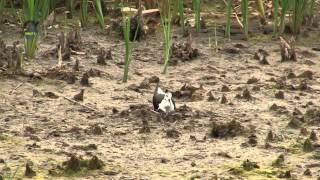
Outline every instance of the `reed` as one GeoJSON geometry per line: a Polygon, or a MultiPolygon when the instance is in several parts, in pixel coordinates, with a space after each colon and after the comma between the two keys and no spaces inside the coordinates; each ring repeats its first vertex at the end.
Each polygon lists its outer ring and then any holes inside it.
{"type": "Polygon", "coordinates": [[[56,2],[58,1],[54,0],[50,0],[50,11],[54,10],[55,6],[56,6],[56,2]]]}
{"type": "Polygon", "coordinates": [[[19,170],[21,166],[19,166],[13,171],[11,170],[7,164],[8,163],[5,163],[4,168],[4,169],[8,169],[8,171],[4,171],[3,178],[5,180],[13,180],[17,178],[16,176],[18,171],[19,171],[19,170]]]}
{"type": "Polygon", "coordinates": [[[125,64],[124,68],[123,83],[126,83],[128,79],[129,67],[131,61],[132,51],[131,43],[130,38],[130,28],[131,30],[130,18],[128,17],[123,17],[122,24],[123,22],[123,31],[125,43],[125,64]]]}
{"type": "Polygon", "coordinates": [[[88,0],[81,0],[80,7],[81,12],[80,17],[81,26],[83,27],[87,26],[88,18],[88,0]]]}
{"type": "Polygon", "coordinates": [[[308,11],[311,17],[314,15],[315,6],[316,4],[316,0],[310,0],[309,3],[309,7],[308,11]]]}
{"type": "Polygon", "coordinates": [[[0,0],[0,14],[2,12],[5,6],[5,0],[0,0]]]}
{"type": "Polygon", "coordinates": [[[68,12],[67,17],[68,19],[72,19],[74,14],[74,10],[75,8],[74,7],[75,3],[74,5],[74,0],[68,0],[67,5],[67,10],[68,12]]]}
{"type": "Polygon", "coordinates": [[[278,15],[279,5],[279,0],[274,0],[272,1],[273,5],[273,13],[274,25],[273,29],[274,33],[274,35],[277,35],[278,31],[278,27],[279,23],[278,19],[279,13],[278,15]]]}
{"type": "Polygon", "coordinates": [[[177,0],[179,1],[178,6],[179,12],[179,16],[180,24],[182,28],[182,32],[185,32],[185,29],[184,18],[185,20],[184,15],[184,0],[177,0]]]}
{"type": "Polygon", "coordinates": [[[233,0],[228,0],[227,3],[227,21],[225,29],[225,35],[229,40],[231,36],[231,34],[230,36],[231,28],[231,18],[232,8],[232,4],[233,0]]]}
{"type": "Polygon", "coordinates": [[[201,0],[193,0],[194,9],[195,13],[195,22],[196,32],[200,32],[201,24],[200,26],[201,16],[201,0]]]}
{"type": "Polygon", "coordinates": [[[101,2],[101,0],[95,0],[94,2],[95,12],[99,22],[100,28],[103,30],[105,28],[105,24],[103,12],[101,2]]]}
{"type": "Polygon", "coordinates": [[[303,21],[304,19],[305,11],[307,6],[308,0],[297,0],[290,2],[293,3],[293,7],[292,22],[292,27],[293,33],[294,35],[298,35],[300,33],[300,29],[303,21]]]}
{"type": "Polygon", "coordinates": [[[162,28],[164,36],[164,65],[162,69],[162,73],[164,74],[167,72],[167,68],[171,57],[172,37],[172,28],[171,19],[170,8],[167,16],[163,15],[161,15],[162,28]]]}
{"type": "Polygon", "coordinates": [[[261,21],[262,24],[266,24],[265,10],[263,0],[256,0],[257,2],[258,7],[258,11],[260,15],[261,21]]]}
{"type": "Polygon", "coordinates": [[[241,0],[241,4],[242,18],[242,22],[244,30],[245,38],[248,39],[249,35],[248,30],[249,32],[248,25],[248,12],[249,14],[248,10],[249,2],[248,0],[241,0]]]}
{"type": "Polygon", "coordinates": [[[280,24],[279,33],[282,34],[283,34],[284,29],[285,25],[285,20],[286,14],[288,10],[289,4],[289,0],[281,0],[281,9],[280,24]]]}
{"type": "Polygon", "coordinates": [[[37,48],[38,32],[39,26],[40,21],[42,21],[48,16],[49,10],[49,0],[24,0],[23,3],[23,18],[25,26],[25,42],[24,40],[25,51],[26,57],[31,58],[35,57],[35,53],[37,48]]]}

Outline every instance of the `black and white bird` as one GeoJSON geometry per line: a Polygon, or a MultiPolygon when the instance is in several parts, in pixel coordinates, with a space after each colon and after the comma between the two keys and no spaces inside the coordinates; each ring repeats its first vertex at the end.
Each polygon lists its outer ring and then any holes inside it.
{"type": "Polygon", "coordinates": [[[162,112],[166,114],[167,114],[175,110],[175,103],[173,99],[172,95],[168,90],[164,91],[159,87],[159,83],[158,81],[154,92],[153,99],[153,103],[154,111],[158,112],[162,112]]]}

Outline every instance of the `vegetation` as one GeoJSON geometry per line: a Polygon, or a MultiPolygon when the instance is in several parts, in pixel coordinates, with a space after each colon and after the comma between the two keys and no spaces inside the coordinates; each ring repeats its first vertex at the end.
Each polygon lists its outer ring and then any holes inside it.
{"type": "Polygon", "coordinates": [[[124,18],[123,16],[123,32],[125,44],[125,58],[124,63],[125,61],[124,73],[123,78],[123,82],[126,83],[128,79],[129,66],[131,61],[132,47],[131,48],[130,33],[131,26],[130,23],[130,18],[125,16],[124,18]]]}
{"type": "Polygon", "coordinates": [[[277,35],[278,29],[278,16],[279,4],[279,0],[275,0],[271,1],[273,2],[273,12],[274,28],[274,34],[277,35]]]}
{"type": "Polygon", "coordinates": [[[249,11],[248,7],[249,5],[249,1],[247,0],[241,0],[241,4],[242,16],[242,23],[244,31],[245,37],[246,38],[248,38],[249,34],[248,35],[249,29],[249,19],[248,21],[249,15],[249,11]]]}
{"type": "Polygon", "coordinates": [[[163,74],[167,72],[167,68],[171,57],[172,37],[172,29],[171,18],[170,9],[168,15],[162,14],[161,17],[162,27],[164,38],[164,65],[162,71],[163,74]]]}
{"type": "MultiPolygon", "coordinates": [[[[298,36],[302,25],[305,19],[308,18],[308,24],[312,23],[316,4],[316,0],[299,0],[295,1],[283,0],[272,0],[273,10],[273,23],[274,35],[277,36],[283,34],[285,29],[286,23],[289,22],[292,33],[296,36],[298,36]],[[288,20],[287,15],[290,15],[288,20]]],[[[37,47],[37,44],[39,27],[51,11],[55,9],[57,2],[56,0],[23,0],[23,20],[25,27],[25,53],[27,58],[34,58],[37,47]]],[[[171,23],[166,23],[172,20],[167,16],[170,11],[170,1],[164,1],[166,5],[164,6],[166,10],[162,10],[162,19],[161,23],[163,28],[165,48],[164,52],[165,62],[163,72],[166,71],[170,57],[171,50],[172,27],[171,23]],[[163,18],[164,13],[167,15],[163,18]]],[[[235,12],[235,16],[238,20],[238,22],[243,29],[244,37],[249,39],[249,18],[250,14],[249,9],[249,0],[240,0],[241,14],[241,20],[239,20],[238,15],[239,12],[235,12]]],[[[225,36],[229,39],[231,38],[230,34],[233,20],[233,13],[236,1],[228,0],[224,0],[226,7],[226,15],[225,36]]],[[[178,0],[173,2],[173,4],[176,15],[179,15],[179,23],[182,27],[182,31],[185,32],[185,21],[184,8],[185,0],[178,0]]],[[[80,17],[79,17],[82,27],[86,27],[88,23],[89,14],[88,16],[89,0],[80,0],[80,17]]],[[[201,0],[192,0],[193,7],[194,11],[195,25],[196,32],[199,32],[201,28],[201,0]]],[[[102,30],[105,28],[105,23],[101,0],[94,0],[93,5],[99,25],[102,30]]],[[[266,22],[265,7],[263,0],[256,0],[256,7],[261,19],[261,23],[266,22]]],[[[76,0],[68,0],[66,5],[71,17],[74,15],[75,4],[76,0]]],[[[7,3],[7,0],[0,0],[0,11],[3,11],[7,3]]],[[[114,8],[122,7],[125,4],[121,1],[114,1],[114,8]]],[[[10,0],[12,9],[14,6],[10,0]]]]}
{"type": "Polygon", "coordinates": [[[88,0],[81,0],[80,6],[81,14],[80,20],[81,22],[81,26],[84,27],[87,25],[88,19],[88,0]]]}
{"type": "Polygon", "coordinates": [[[178,0],[179,4],[178,5],[179,9],[178,7],[179,11],[179,16],[180,24],[182,28],[182,31],[185,32],[185,28],[184,19],[185,21],[184,14],[184,0],[178,0]]]}
{"type": "Polygon", "coordinates": [[[194,3],[195,17],[195,23],[196,31],[199,32],[200,32],[200,29],[201,25],[200,27],[201,15],[200,16],[201,8],[201,0],[194,0],[193,5],[194,3]]]}
{"type": "Polygon", "coordinates": [[[232,7],[232,0],[228,0],[227,3],[227,12],[226,14],[227,20],[225,32],[225,36],[229,39],[230,39],[231,23],[232,7]]]}
{"type": "Polygon", "coordinates": [[[37,46],[39,23],[41,22],[48,16],[49,12],[49,0],[24,0],[23,6],[23,10],[25,29],[25,51],[26,55],[29,59],[34,57],[37,46]]]}
{"type": "MultiPolygon", "coordinates": [[[[0,0],[1,25],[0,30],[0,77],[1,95],[0,108],[1,130],[7,134],[0,135],[1,151],[8,152],[0,157],[0,179],[23,179],[28,176],[23,171],[7,168],[5,162],[13,160],[9,165],[15,168],[18,163],[29,161],[33,179],[50,178],[87,178],[106,179],[114,177],[147,177],[151,171],[150,178],[181,179],[199,178],[199,171],[202,178],[265,179],[290,178],[290,171],[282,172],[290,169],[298,179],[303,179],[305,175],[296,172],[318,158],[317,148],[319,135],[318,126],[320,121],[318,81],[320,47],[316,37],[320,37],[319,16],[320,0],[216,0],[159,0],[157,5],[150,0],[140,0],[139,5],[133,0],[68,0],[64,1],[52,0],[0,0]],[[217,147],[215,151],[204,159],[191,156],[209,151],[217,147]],[[201,148],[192,148],[194,143],[201,144],[201,148]],[[183,155],[191,147],[192,155],[183,155]],[[173,142],[181,149],[170,148],[173,142]],[[51,149],[42,146],[49,141],[51,149]],[[171,112],[164,114],[158,111],[163,109],[171,112]],[[102,157],[101,161],[98,157],[87,158],[96,154],[102,157]],[[11,135],[18,138],[11,143],[11,135]],[[134,165],[148,163],[148,167],[134,165]],[[60,164],[68,155],[70,159],[60,164]],[[217,162],[214,167],[207,162],[217,162]],[[49,33],[41,33],[44,27],[49,33]],[[264,143],[261,137],[267,137],[264,143]]],[[[315,169],[310,168],[313,174],[315,169]]]]}
{"type": "Polygon", "coordinates": [[[101,0],[95,0],[94,3],[95,10],[97,18],[99,22],[100,28],[103,30],[105,26],[104,17],[101,4],[101,0]]]}

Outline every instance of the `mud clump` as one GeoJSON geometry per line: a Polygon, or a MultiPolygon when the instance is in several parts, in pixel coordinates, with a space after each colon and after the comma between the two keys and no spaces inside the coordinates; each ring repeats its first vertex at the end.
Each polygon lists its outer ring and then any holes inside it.
{"type": "Polygon", "coordinates": [[[149,89],[151,87],[150,84],[159,82],[160,81],[159,77],[155,76],[151,76],[150,78],[144,78],[144,80],[138,85],[136,84],[132,84],[128,86],[129,91],[130,90],[134,90],[133,91],[141,93],[143,89],[149,89]]]}
{"type": "Polygon", "coordinates": [[[36,172],[31,168],[31,164],[33,163],[28,162],[27,164],[26,162],[25,171],[25,175],[26,177],[31,178],[35,176],[36,176],[36,172]]]}
{"type": "Polygon", "coordinates": [[[70,159],[62,164],[66,166],[65,169],[66,170],[70,170],[75,172],[80,171],[81,165],[80,163],[82,159],[75,156],[76,155],[71,155],[70,159]]]}
{"type": "Polygon", "coordinates": [[[69,160],[64,162],[63,164],[64,168],[63,167],[64,172],[69,174],[76,173],[83,170],[94,170],[101,169],[104,165],[103,161],[100,160],[97,156],[93,156],[90,160],[82,159],[82,157],[76,157],[75,155],[71,155],[70,159],[69,160]]]}
{"type": "Polygon", "coordinates": [[[207,101],[212,102],[217,100],[214,96],[212,91],[210,91],[207,93],[208,99],[207,97],[207,101]]]}
{"type": "Polygon", "coordinates": [[[97,156],[93,156],[88,162],[87,166],[89,170],[94,170],[101,169],[104,165],[103,161],[100,160],[97,156]]]}
{"type": "Polygon", "coordinates": [[[225,94],[223,94],[220,100],[221,105],[222,104],[226,104],[228,102],[227,98],[225,94]]]}
{"type": "Polygon", "coordinates": [[[310,169],[309,168],[305,170],[303,174],[306,176],[312,176],[312,173],[310,169]]]}
{"type": "Polygon", "coordinates": [[[284,165],[285,159],[284,154],[280,154],[274,162],[272,162],[272,166],[275,167],[280,167],[284,165]]]}
{"type": "Polygon", "coordinates": [[[192,108],[184,104],[183,106],[178,107],[175,111],[173,115],[175,118],[173,119],[178,120],[181,119],[179,120],[185,119],[189,117],[193,117],[194,115],[192,108]]]}
{"type": "Polygon", "coordinates": [[[103,135],[103,129],[97,124],[95,124],[90,127],[90,132],[94,135],[103,135]]]}
{"type": "Polygon", "coordinates": [[[250,92],[247,88],[245,88],[242,93],[243,94],[237,94],[235,98],[239,99],[243,99],[249,101],[254,99],[250,92]]]}
{"type": "Polygon", "coordinates": [[[275,93],[275,98],[280,99],[284,99],[284,92],[283,91],[279,91],[275,93]]]}
{"type": "Polygon", "coordinates": [[[174,42],[172,45],[172,55],[174,58],[181,59],[182,62],[188,61],[192,60],[196,58],[200,55],[199,49],[195,48],[192,47],[192,43],[191,34],[190,34],[186,43],[184,43],[174,42]]]}
{"type": "Polygon", "coordinates": [[[41,77],[46,77],[52,79],[62,80],[68,83],[69,84],[74,84],[77,78],[75,72],[71,70],[60,68],[54,67],[52,68],[46,69],[38,73],[33,73],[32,77],[33,76],[36,76],[34,77],[32,78],[34,79],[36,78],[41,79],[41,77]],[[40,76],[40,78],[38,77],[37,76],[40,76]]]}
{"type": "Polygon", "coordinates": [[[287,42],[283,37],[280,37],[280,44],[281,56],[281,60],[282,62],[289,61],[297,61],[297,57],[296,52],[294,45],[294,39],[291,39],[291,40],[287,42]]]}
{"type": "Polygon", "coordinates": [[[279,172],[278,177],[279,178],[291,178],[292,176],[291,177],[291,172],[289,169],[288,171],[284,171],[283,173],[283,171],[279,172]]]}
{"type": "Polygon", "coordinates": [[[241,123],[236,121],[237,120],[233,120],[231,121],[226,123],[222,123],[218,124],[217,122],[213,122],[211,131],[210,132],[210,137],[215,138],[222,138],[235,137],[241,135],[242,135],[247,132],[246,131],[245,127],[242,126],[241,123]]]}
{"type": "Polygon", "coordinates": [[[73,29],[70,31],[69,32],[67,36],[67,40],[66,38],[67,43],[66,43],[72,50],[76,51],[80,51],[81,49],[82,42],[81,39],[81,35],[78,29],[73,29]]]}
{"type": "Polygon", "coordinates": [[[309,139],[313,141],[317,141],[318,139],[316,132],[313,130],[310,135],[309,139]]]}
{"type": "Polygon", "coordinates": [[[228,86],[224,85],[221,87],[221,92],[230,92],[230,88],[228,86]]]}
{"type": "Polygon", "coordinates": [[[201,84],[198,88],[189,84],[184,84],[180,89],[180,90],[174,92],[173,95],[175,98],[188,100],[193,101],[198,101],[203,100],[204,96],[203,95],[203,88],[201,84]]]}
{"type": "Polygon", "coordinates": [[[49,91],[47,92],[45,92],[43,96],[46,97],[53,99],[57,99],[60,97],[58,95],[53,92],[49,91]]]}
{"type": "Polygon", "coordinates": [[[258,60],[261,65],[269,65],[269,61],[268,63],[267,58],[269,55],[270,54],[266,51],[262,49],[258,49],[258,50],[259,51],[255,52],[254,57],[254,59],[258,60]]]}
{"type": "Polygon", "coordinates": [[[255,77],[252,77],[247,80],[247,84],[254,84],[260,81],[259,80],[259,79],[255,77]]]}
{"type": "Polygon", "coordinates": [[[255,134],[251,134],[248,138],[248,142],[247,143],[253,147],[257,146],[258,142],[257,137],[255,134]]]}
{"type": "Polygon", "coordinates": [[[151,132],[148,121],[146,119],[142,119],[142,127],[139,131],[139,133],[150,133],[151,132]]]}
{"type": "Polygon", "coordinates": [[[181,134],[180,132],[173,128],[169,129],[167,129],[166,132],[166,137],[171,138],[179,138],[181,134]]]}
{"type": "Polygon", "coordinates": [[[269,130],[269,131],[266,138],[266,142],[271,142],[275,140],[275,136],[272,130],[269,130]]]}
{"type": "Polygon", "coordinates": [[[306,114],[305,112],[304,116],[306,120],[309,124],[318,124],[320,121],[320,110],[315,108],[309,108],[311,109],[307,109],[306,114]]]}
{"type": "Polygon", "coordinates": [[[234,47],[226,47],[221,50],[224,52],[230,54],[240,54],[240,48],[234,47]]]}
{"type": "Polygon", "coordinates": [[[104,48],[100,48],[99,53],[98,51],[97,62],[100,65],[104,65],[108,64],[106,62],[106,60],[112,60],[113,58],[112,59],[112,54],[111,49],[107,50],[107,52],[104,48]]]}
{"type": "Polygon", "coordinates": [[[308,70],[301,73],[301,74],[296,77],[300,78],[304,78],[307,79],[312,80],[313,78],[314,73],[311,71],[308,70]]]}
{"type": "Polygon", "coordinates": [[[0,39],[0,68],[2,68],[8,70],[12,70],[14,71],[21,70],[22,62],[21,50],[16,46],[20,43],[18,41],[14,42],[13,43],[12,47],[5,44],[3,40],[0,39]]]}
{"type": "Polygon", "coordinates": [[[84,89],[81,89],[81,90],[78,94],[74,95],[73,99],[76,101],[83,101],[84,99],[84,89]]]}
{"type": "Polygon", "coordinates": [[[308,139],[307,138],[303,144],[303,151],[306,152],[312,152],[314,150],[314,146],[309,138],[308,139]]]}
{"type": "Polygon", "coordinates": [[[102,72],[99,70],[94,68],[91,68],[85,72],[90,76],[88,77],[101,77],[102,76],[102,72]]]}
{"type": "Polygon", "coordinates": [[[89,79],[89,75],[86,71],[86,73],[84,73],[80,80],[80,84],[83,86],[88,86],[86,87],[90,86],[89,79]]]}
{"type": "Polygon", "coordinates": [[[75,61],[74,67],[73,65],[73,71],[79,71],[80,70],[79,65],[80,67],[80,63],[78,59],[75,61]]]}
{"type": "Polygon", "coordinates": [[[303,127],[300,129],[300,134],[304,136],[307,136],[309,132],[308,132],[307,128],[303,127]]]}
{"type": "Polygon", "coordinates": [[[279,114],[285,114],[289,113],[289,112],[285,106],[280,106],[274,103],[272,106],[270,106],[269,110],[275,112],[279,114]]]}
{"type": "Polygon", "coordinates": [[[294,115],[290,117],[290,120],[288,124],[288,127],[294,128],[297,129],[295,128],[300,128],[304,123],[305,121],[303,116],[299,115],[294,115]]]}
{"type": "Polygon", "coordinates": [[[241,166],[242,166],[244,170],[249,171],[253,170],[254,169],[258,169],[261,167],[256,163],[258,162],[253,162],[247,159],[247,160],[243,162],[241,166]]]}

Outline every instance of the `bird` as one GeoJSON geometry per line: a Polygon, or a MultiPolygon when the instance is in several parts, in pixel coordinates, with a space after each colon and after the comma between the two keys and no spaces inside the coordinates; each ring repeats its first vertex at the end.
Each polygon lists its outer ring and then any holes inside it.
{"type": "Polygon", "coordinates": [[[156,86],[153,97],[153,103],[154,111],[158,112],[162,112],[166,114],[166,115],[175,110],[175,102],[172,96],[172,93],[167,90],[163,91],[159,86],[159,80],[156,85],[156,86]]]}

